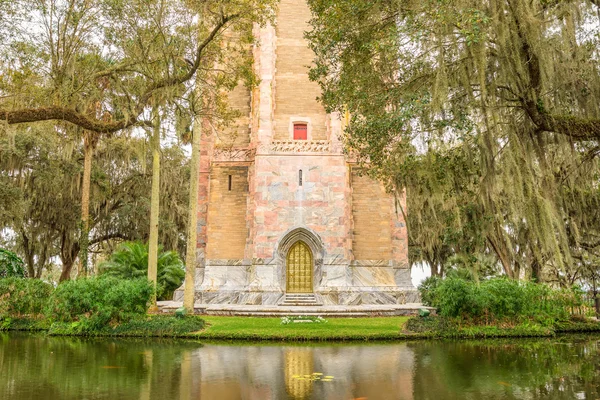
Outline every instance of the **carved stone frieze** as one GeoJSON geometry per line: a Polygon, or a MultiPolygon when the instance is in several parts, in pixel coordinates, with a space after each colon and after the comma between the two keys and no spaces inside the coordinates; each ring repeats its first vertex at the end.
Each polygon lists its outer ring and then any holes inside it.
{"type": "Polygon", "coordinates": [[[330,150],[330,141],[324,140],[314,140],[310,141],[300,140],[282,140],[278,141],[273,141],[271,145],[271,152],[297,153],[314,152],[324,153],[328,153],[330,150]]]}
{"type": "Polygon", "coordinates": [[[253,160],[256,150],[253,148],[215,148],[212,159],[213,162],[248,162],[253,160]]]}

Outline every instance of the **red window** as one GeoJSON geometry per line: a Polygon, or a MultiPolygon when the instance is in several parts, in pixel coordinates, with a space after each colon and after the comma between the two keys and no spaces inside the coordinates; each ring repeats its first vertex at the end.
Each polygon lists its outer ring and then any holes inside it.
{"type": "Polygon", "coordinates": [[[298,123],[294,124],[294,140],[307,140],[307,124],[303,123],[298,123]]]}

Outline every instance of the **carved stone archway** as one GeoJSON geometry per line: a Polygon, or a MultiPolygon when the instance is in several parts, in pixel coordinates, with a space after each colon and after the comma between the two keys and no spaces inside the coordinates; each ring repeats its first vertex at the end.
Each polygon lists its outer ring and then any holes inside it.
{"type": "Polygon", "coordinates": [[[325,248],[320,236],[310,229],[305,227],[297,227],[286,232],[279,241],[276,248],[276,260],[278,268],[279,284],[283,291],[285,291],[287,278],[286,273],[286,261],[287,255],[293,245],[299,241],[303,241],[309,247],[312,252],[314,265],[313,276],[313,293],[320,286],[322,277],[322,271],[323,259],[325,255],[325,248]]]}

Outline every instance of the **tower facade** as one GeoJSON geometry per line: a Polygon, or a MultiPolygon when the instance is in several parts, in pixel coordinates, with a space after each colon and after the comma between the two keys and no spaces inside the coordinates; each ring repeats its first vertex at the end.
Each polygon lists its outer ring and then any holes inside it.
{"type": "MultiPolygon", "coordinates": [[[[310,12],[304,0],[281,0],[276,25],[255,29],[260,44],[254,48],[255,66],[261,84],[252,91],[240,85],[230,96],[231,103],[242,115],[233,129],[221,134],[205,135],[202,143],[198,225],[198,261],[196,277],[196,303],[279,304],[292,294],[314,294],[316,301],[326,304],[394,304],[418,301],[418,297],[411,282],[408,262],[406,225],[392,195],[387,194],[382,184],[362,175],[360,169],[344,152],[340,138],[344,125],[338,115],[328,114],[317,100],[321,88],[308,78],[308,68],[314,57],[304,37],[310,12]]],[[[182,291],[177,291],[174,300],[182,298],[182,291]]]]}

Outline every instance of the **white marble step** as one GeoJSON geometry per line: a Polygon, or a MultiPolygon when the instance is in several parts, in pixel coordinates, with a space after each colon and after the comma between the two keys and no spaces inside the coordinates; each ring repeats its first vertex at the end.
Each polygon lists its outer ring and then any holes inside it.
{"type": "Polygon", "coordinates": [[[286,294],[283,300],[278,304],[281,306],[321,306],[324,304],[320,301],[319,301],[315,295],[311,293],[312,294],[286,294]]]}

